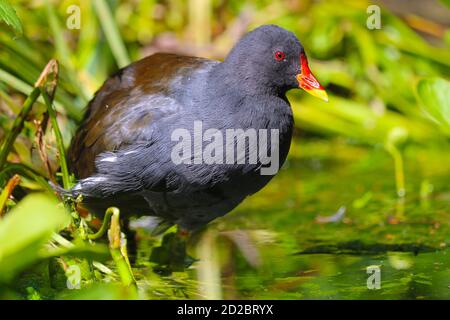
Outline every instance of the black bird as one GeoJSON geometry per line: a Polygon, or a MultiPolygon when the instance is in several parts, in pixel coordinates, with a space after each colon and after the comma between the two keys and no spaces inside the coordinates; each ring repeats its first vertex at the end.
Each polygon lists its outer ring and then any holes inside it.
{"type": "MultiPolygon", "coordinates": [[[[110,206],[118,206],[124,214],[148,215],[156,217],[164,225],[178,224],[182,229],[193,230],[229,212],[247,197],[265,186],[284,162],[290,147],[294,122],[291,107],[285,95],[288,90],[299,87],[322,99],[327,100],[325,91],[310,71],[303,47],[294,34],[275,25],[264,25],[246,34],[235,46],[223,62],[164,53],[158,53],[133,63],[117,72],[106,81],[89,104],[83,121],[71,144],[69,155],[72,169],[80,180],[69,192],[73,196],[82,195],[84,206],[95,213],[101,214],[110,206]],[[248,131],[269,130],[268,141],[279,136],[274,145],[268,144],[267,155],[278,156],[275,171],[270,174],[262,174],[261,169],[268,165],[258,157],[257,162],[249,160],[259,151],[246,139],[244,158],[232,163],[198,161],[210,141],[221,142],[216,133],[226,137],[226,129],[241,129],[245,137],[252,138],[248,131]],[[192,134],[191,151],[177,153],[174,148],[181,142],[173,137],[177,129],[192,134]],[[195,146],[195,128],[200,122],[204,133],[209,129],[214,137],[195,146]],[[182,163],[174,161],[174,154],[181,157],[182,163]]],[[[238,155],[237,141],[231,148],[238,155]]],[[[227,155],[213,154],[224,160],[227,155]]],[[[262,138],[258,135],[258,146],[262,138]]]]}

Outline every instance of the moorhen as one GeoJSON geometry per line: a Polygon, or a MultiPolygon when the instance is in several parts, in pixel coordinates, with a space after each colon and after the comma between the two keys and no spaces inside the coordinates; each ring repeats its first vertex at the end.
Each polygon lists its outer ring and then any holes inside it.
{"type": "Polygon", "coordinates": [[[326,92],[310,71],[303,47],[294,34],[276,25],[264,25],[246,34],[235,46],[223,62],[165,53],[158,53],[133,63],[117,72],[106,81],[89,104],[84,119],[71,144],[69,155],[72,170],[80,180],[68,193],[73,196],[82,195],[84,207],[100,215],[110,206],[118,206],[125,215],[147,215],[155,217],[159,226],[177,225],[188,231],[196,229],[229,212],[250,195],[258,191],[268,183],[284,162],[290,147],[294,122],[291,107],[285,95],[289,89],[298,88],[327,101],[326,92]],[[225,140],[228,129],[238,131],[231,144],[225,140]],[[255,146],[265,147],[266,156],[254,160],[259,151],[255,146]],[[218,145],[225,143],[225,148],[207,149],[213,141],[218,145]],[[244,137],[244,150],[237,145],[239,137],[244,137]],[[201,159],[208,150],[213,160],[201,159]],[[188,133],[183,149],[179,144],[188,133]],[[249,142],[256,134],[257,144],[249,142]],[[263,173],[269,166],[276,167],[263,173]],[[200,126],[200,143],[197,138],[200,126]],[[245,150],[243,157],[239,151],[245,150]],[[267,159],[274,160],[269,165],[267,159]]]}

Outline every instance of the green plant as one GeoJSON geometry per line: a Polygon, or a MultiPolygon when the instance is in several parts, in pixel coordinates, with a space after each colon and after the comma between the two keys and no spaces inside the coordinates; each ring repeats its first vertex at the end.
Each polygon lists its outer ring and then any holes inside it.
{"type": "Polygon", "coordinates": [[[423,111],[448,134],[450,133],[450,81],[440,78],[435,78],[433,79],[423,79],[419,81],[416,88],[419,101],[420,101],[423,111]]]}
{"type": "Polygon", "coordinates": [[[14,31],[15,31],[16,35],[22,35],[23,31],[21,22],[14,9],[9,3],[7,0],[0,0],[0,21],[3,20],[3,22],[10,26],[14,31]]]}

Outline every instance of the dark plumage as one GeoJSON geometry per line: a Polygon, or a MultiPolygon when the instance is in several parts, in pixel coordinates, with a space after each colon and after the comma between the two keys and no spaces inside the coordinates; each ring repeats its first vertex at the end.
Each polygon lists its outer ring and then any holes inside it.
{"type": "Polygon", "coordinates": [[[184,128],[192,132],[195,121],[202,121],[204,131],[213,127],[224,133],[226,129],[279,129],[279,148],[269,152],[279,152],[279,166],[283,164],[289,151],[293,127],[293,118],[290,106],[285,94],[288,89],[302,87],[315,95],[324,90],[309,72],[303,48],[294,34],[276,26],[269,25],[258,28],[244,36],[232,50],[224,62],[220,62],[199,58],[159,53],[136,62],[122,69],[106,81],[89,105],[84,119],[72,143],[69,153],[72,168],[80,181],[70,192],[74,195],[82,194],[85,207],[101,214],[110,205],[118,206],[124,214],[150,215],[158,217],[169,223],[176,223],[187,229],[194,229],[230,211],[249,195],[258,191],[267,184],[273,175],[260,175],[261,163],[249,164],[175,164],[171,158],[172,150],[177,141],[171,141],[171,135],[176,128],[184,128]],[[302,74],[308,78],[304,84],[299,78],[302,74]]]}

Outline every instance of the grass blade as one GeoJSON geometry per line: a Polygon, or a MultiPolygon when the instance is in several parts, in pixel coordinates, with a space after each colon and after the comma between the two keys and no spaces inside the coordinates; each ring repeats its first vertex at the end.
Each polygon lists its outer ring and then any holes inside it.
{"type": "Polygon", "coordinates": [[[129,64],[130,60],[124,44],[120,35],[118,28],[110,10],[105,0],[98,0],[93,2],[100,22],[103,30],[108,42],[112,52],[116,60],[118,66],[121,68],[129,64]]]}

